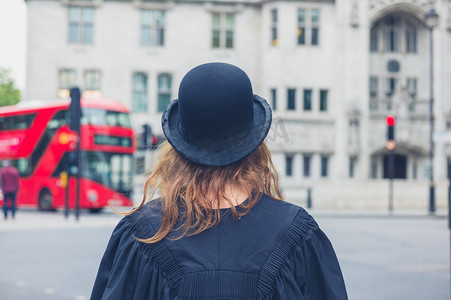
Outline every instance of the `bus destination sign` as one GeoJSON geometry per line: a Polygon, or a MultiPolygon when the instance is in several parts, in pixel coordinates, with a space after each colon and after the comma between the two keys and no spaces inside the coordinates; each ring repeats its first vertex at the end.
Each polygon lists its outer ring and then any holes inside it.
{"type": "Polygon", "coordinates": [[[121,147],[131,147],[132,142],[131,139],[132,138],[115,136],[105,135],[95,135],[94,138],[94,143],[100,145],[123,146],[121,147]]]}

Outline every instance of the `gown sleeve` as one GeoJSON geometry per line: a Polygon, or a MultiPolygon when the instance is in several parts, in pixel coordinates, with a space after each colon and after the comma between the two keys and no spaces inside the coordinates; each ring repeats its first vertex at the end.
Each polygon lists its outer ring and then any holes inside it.
{"type": "Polygon", "coordinates": [[[129,217],[125,217],[119,223],[114,230],[110,239],[103,257],[101,261],[90,299],[92,300],[107,299],[170,299],[169,291],[165,283],[165,277],[158,264],[149,251],[147,251],[146,244],[140,242],[135,239],[133,230],[129,217]]]}
{"type": "Polygon", "coordinates": [[[331,243],[325,234],[318,226],[311,216],[304,211],[300,213],[291,228],[293,241],[290,253],[286,257],[281,265],[278,273],[275,277],[275,289],[277,296],[274,298],[281,299],[318,300],[348,300],[344,281],[337,257],[331,243]]]}

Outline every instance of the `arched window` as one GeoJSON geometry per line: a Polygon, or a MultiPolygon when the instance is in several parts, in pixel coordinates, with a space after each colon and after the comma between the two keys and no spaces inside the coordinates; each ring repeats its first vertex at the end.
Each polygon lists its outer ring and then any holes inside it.
{"type": "Polygon", "coordinates": [[[387,52],[393,52],[391,53],[399,52],[400,36],[400,24],[399,19],[395,19],[394,17],[391,17],[384,20],[383,23],[384,50],[387,52]]]}
{"type": "Polygon", "coordinates": [[[399,15],[394,14],[385,17],[376,22],[371,28],[370,37],[370,52],[380,52],[378,51],[393,53],[397,53],[401,52],[406,53],[417,53],[417,26],[413,20],[409,16],[401,14],[399,15]]]}
{"type": "Polygon", "coordinates": [[[370,51],[373,52],[378,52],[379,49],[378,44],[378,28],[379,27],[375,26],[371,29],[370,38],[370,51]]]}
{"type": "Polygon", "coordinates": [[[405,52],[408,53],[416,53],[417,51],[417,32],[416,27],[409,22],[406,22],[405,31],[405,45],[406,47],[405,52]]]}

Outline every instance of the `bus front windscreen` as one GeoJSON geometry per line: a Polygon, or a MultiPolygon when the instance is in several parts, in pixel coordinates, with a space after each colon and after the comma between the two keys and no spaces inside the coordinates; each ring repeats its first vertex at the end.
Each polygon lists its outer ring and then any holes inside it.
{"type": "Polygon", "coordinates": [[[81,122],[82,124],[97,125],[112,126],[116,126],[130,128],[131,126],[130,118],[128,113],[101,109],[93,108],[83,108],[81,122]]]}
{"type": "Polygon", "coordinates": [[[82,169],[83,167],[82,176],[100,183],[113,189],[129,197],[133,187],[133,159],[131,154],[100,152],[90,152],[82,152],[82,162],[83,160],[82,169]]]}

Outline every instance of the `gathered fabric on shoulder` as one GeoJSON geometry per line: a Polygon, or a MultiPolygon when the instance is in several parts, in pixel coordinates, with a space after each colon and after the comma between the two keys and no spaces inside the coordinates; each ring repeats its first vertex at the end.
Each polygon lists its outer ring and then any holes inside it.
{"type": "Polygon", "coordinates": [[[274,200],[263,194],[256,206],[247,214],[237,221],[233,216],[230,209],[221,209],[221,223],[198,234],[177,240],[171,240],[171,235],[156,244],[147,244],[137,241],[136,238],[147,238],[155,234],[159,227],[162,214],[161,203],[157,200],[150,202],[137,212],[122,219],[114,230],[100,265],[92,294],[90,299],[121,299],[184,300],[199,299],[203,300],[260,299],[264,300],[281,299],[309,299],[327,300],[332,299],[343,300],[347,299],[345,286],[337,258],[330,242],[311,216],[302,208],[286,202],[274,200]]]}

